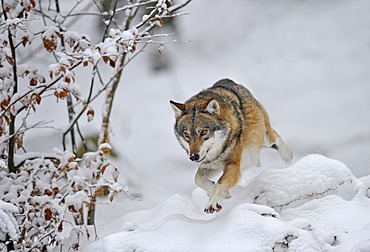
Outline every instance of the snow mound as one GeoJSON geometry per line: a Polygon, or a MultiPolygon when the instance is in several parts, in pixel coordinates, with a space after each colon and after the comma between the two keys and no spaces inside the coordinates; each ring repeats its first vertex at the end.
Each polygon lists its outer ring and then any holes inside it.
{"type": "Polygon", "coordinates": [[[207,215],[202,210],[206,201],[204,194],[199,188],[194,190],[191,197],[180,195],[175,195],[169,198],[164,202],[149,210],[132,212],[103,228],[106,232],[102,239],[89,245],[84,251],[246,251],[352,251],[370,251],[370,219],[368,214],[370,210],[370,176],[360,179],[355,178],[343,163],[317,155],[310,155],[300,160],[289,168],[278,170],[273,169],[264,171],[253,180],[245,190],[238,190],[248,196],[246,199],[224,201],[225,206],[230,205],[217,214],[207,215]],[[254,203],[248,202],[252,198],[254,203]]]}
{"type": "Polygon", "coordinates": [[[230,211],[220,216],[210,216],[198,211],[194,202],[179,195],[175,195],[159,206],[151,210],[132,214],[133,219],[139,219],[144,216],[147,222],[139,224],[131,221],[123,222],[121,231],[107,236],[88,247],[85,251],[200,251],[237,251],[243,248],[243,251],[264,251],[274,248],[283,248],[289,246],[293,248],[299,246],[306,251],[318,250],[319,246],[315,243],[315,238],[308,232],[284,223],[277,218],[277,214],[271,208],[245,203],[238,205],[230,211]],[[195,211],[187,213],[188,208],[178,208],[181,202],[186,202],[195,211]],[[149,221],[146,217],[150,216],[149,221]],[[178,210],[173,212],[174,208],[178,210]]]}
{"type": "Polygon", "coordinates": [[[259,174],[247,187],[247,199],[254,203],[258,204],[267,205],[275,209],[281,209],[298,206],[315,198],[320,198],[330,194],[336,194],[345,199],[352,199],[358,190],[356,179],[345,165],[339,161],[330,159],[318,154],[312,154],[301,159],[289,168],[283,169],[268,169],[259,174]]]}

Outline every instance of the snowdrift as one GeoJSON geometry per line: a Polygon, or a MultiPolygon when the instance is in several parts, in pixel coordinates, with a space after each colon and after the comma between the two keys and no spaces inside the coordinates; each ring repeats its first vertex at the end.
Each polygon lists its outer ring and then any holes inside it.
{"type": "Polygon", "coordinates": [[[308,155],[286,169],[268,169],[260,173],[245,187],[238,186],[231,191],[232,199],[226,200],[222,211],[212,215],[203,214],[203,209],[208,200],[205,192],[198,188],[193,191],[192,195],[174,195],[159,205],[149,210],[132,212],[100,229],[100,239],[86,247],[84,251],[246,251],[350,251],[357,252],[370,250],[370,175],[357,180],[343,163],[318,155],[308,155]]]}

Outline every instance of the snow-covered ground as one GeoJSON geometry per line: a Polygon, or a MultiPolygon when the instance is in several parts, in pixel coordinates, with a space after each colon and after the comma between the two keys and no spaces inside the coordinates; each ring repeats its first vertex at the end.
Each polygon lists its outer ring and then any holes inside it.
{"type": "Polygon", "coordinates": [[[207,200],[207,194],[199,188],[194,190],[191,195],[173,195],[165,201],[152,209],[132,212],[116,220],[111,224],[101,227],[100,231],[103,238],[87,247],[85,251],[247,251],[370,251],[370,219],[368,215],[370,208],[370,176],[359,180],[355,178],[344,164],[338,161],[329,159],[319,155],[308,155],[289,168],[283,169],[267,169],[252,180],[247,187],[240,187],[231,191],[231,195],[236,195],[236,199],[227,200],[222,211],[213,215],[206,215],[202,211],[207,200]]]}
{"type": "MultiPolygon", "coordinates": [[[[126,69],[113,110],[112,145],[119,156],[115,162],[121,169],[121,183],[129,186],[132,194],[140,197],[142,201],[131,201],[123,196],[108,205],[103,200],[96,211],[99,240],[88,247],[84,251],[224,251],[286,251],[352,251],[370,251],[370,201],[369,197],[370,149],[370,0],[280,0],[253,1],[249,0],[194,0],[184,9],[191,14],[178,18],[177,38],[188,43],[166,45],[164,53],[169,65],[168,71],[155,73],[148,66],[153,55],[149,53],[136,59],[126,69]],[[206,203],[206,196],[193,182],[196,169],[177,142],[173,134],[174,117],[168,101],[172,99],[181,102],[225,76],[248,87],[269,112],[272,123],[284,140],[294,150],[294,165],[287,167],[274,150],[262,150],[262,167],[248,170],[239,185],[231,191],[232,199],[225,202],[223,211],[213,215],[205,215],[202,210],[206,203]],[[319,153],[331,159],[325,158],[311,153],[319,153]]],[[[98,129],[100,117],[96,115],[95,120],[84,129],[92,132],[98,129]]],[[[37,144],[40,151],[54,147],[37,144]]]]}

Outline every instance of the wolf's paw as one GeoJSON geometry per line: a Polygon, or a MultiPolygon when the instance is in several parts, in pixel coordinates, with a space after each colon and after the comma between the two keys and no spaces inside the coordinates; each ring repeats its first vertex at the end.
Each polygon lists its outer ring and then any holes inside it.
{"type": "Polygon", "coordinates": [[[209,203],[204,210],[204,212],[208,214],[212,214],[212,213],[220,211],[222,208],[222,207],[219,203],[215,203],[213,204],[209,203]]]}

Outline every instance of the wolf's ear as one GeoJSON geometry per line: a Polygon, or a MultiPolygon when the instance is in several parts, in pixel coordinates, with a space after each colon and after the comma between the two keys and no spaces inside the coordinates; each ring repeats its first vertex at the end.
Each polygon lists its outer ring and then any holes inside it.
{"type": "Polygon", "coordinates": [[[186,105],[184,104],[178,103],[171,100],[170,101],[171,106],[175,113],[175,116],[176,118],[179,117],[185,113],[186,113],[186,105]]]}
{"type": "Polygon", "coordinates": [[[211,100],[208,104],[206,108],[206,111],[212,114],[213,113],[219,114],[219,110],[220,108],[219,103],[215,100],[211,100]]]}

